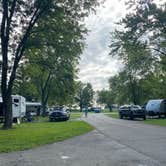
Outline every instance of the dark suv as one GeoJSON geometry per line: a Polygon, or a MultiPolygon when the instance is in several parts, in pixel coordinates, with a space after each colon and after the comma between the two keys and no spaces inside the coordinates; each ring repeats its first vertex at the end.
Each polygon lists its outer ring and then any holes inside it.
{"type": "Polygon", "coordinates": [[[146,113],[144,109],[143,109],[138,105],[123,105],[125,106],[121,106],[119,109],[119,115],[120,119],[123,119],[123,117],[128,117],[132,120],[135,118],[144,118],[142,119],[146,120],[146,113]]]}
{"type": "Polygon", "coordinates": [[[50,122],[57,121],[65,121],[69,120],[70,116],[71,115],[67,112],[62,110],[57,110],[53,111],[51,114],[50,112],[49,119],[50,122]]]}

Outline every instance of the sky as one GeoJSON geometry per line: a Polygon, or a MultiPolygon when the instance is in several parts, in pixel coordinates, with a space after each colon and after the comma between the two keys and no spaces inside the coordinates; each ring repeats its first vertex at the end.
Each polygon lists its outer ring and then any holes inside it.
{"type": "Polygon", "coordinates": [[[116,0],[106,0],[104,4],[101,6],[97,8],[97,13],[95,14],[90,14],[88,18],[86,18],[85,22],[87,27],[90,31],[87,36],[86,39],[86,47],[83,53],[83,55],[81,55],[81,59],[79,67],[80,71],[79,72],[79,80],[85,83],[90,82],[92,85],[94,90],[108,89],[108,79],[118,73],[119,70],[122,64],[115,58],[112,58],[109,54],[110,50],[109,46],[110,42],[110,32],[114,30],[116,26],[115,22],[119,20],[124,16],[126,12],[124,2],[123,0],[120,1],[116,0]]]}

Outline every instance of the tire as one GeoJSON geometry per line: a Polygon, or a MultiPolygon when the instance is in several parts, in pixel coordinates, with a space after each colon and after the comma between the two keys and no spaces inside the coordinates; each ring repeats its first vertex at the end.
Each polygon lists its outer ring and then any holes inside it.
{"type": "Polygon", "coordinates": [[[51,118],[48,120],[51,122],[53,122],[53,119],[51,118]]]}
{"type": "Polygon", "coordinates": [[[146,114],[143,118],[143,120],[146,120],[146,114]]]}
{"type": "Polygon", "coordinates": [[[120,119],[123,119],[123,115],[119,114],[121,115],[119,115],[120,119]]]}
{"type": "Polygon", "coordinates": [[[131,111],[129,118],[130,116],[130,120],[133,120],[134,116],[133,118],[133,113],[131,111]]]}

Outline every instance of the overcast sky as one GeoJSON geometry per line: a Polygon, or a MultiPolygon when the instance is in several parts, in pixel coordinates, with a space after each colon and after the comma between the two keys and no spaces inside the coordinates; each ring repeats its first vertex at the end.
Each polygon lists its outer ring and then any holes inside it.
{"type": "Polygon", "coordinates": [[[90,15],[85,21],[87,26],[89,30],[91,30],[88,35],[86,41],[86,48],[83,53],[79,67],[80,68],[79,77],[82,82],[90,82],[95,90],[100,90],[104,88],[108,88],[108,80],[111,76],[115,75],[118,71],[120,66],[119,62],[114,58],[114,59],[109,56],[109,47],[108,47],[110,43],[110,33],[114,28],[115,30],[115,22],[119,20],[125,15],[125,8],[124,1],[122,0],[121,1],[115,0],[106,0],[106,2],[99,8],[98,9],[96,15],[90,15]]]}

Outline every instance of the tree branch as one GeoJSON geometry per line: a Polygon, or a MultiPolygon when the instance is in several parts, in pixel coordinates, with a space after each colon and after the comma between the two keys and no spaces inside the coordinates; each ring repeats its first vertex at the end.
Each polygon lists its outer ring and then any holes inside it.
{"type": "Polygon", "coordinates": [[[25,49],[25,45],[30,34],[30,30],[31,31],[39,16],[38,12],[39,10],[40,9],[36,9],[29,23],[29,25],[18,46],[16,50],[14,63],[10,78],[8,85],[8,92],[6,93],[10,93],[12,89],[13,83],[16,75],[16,71],[18,66],[18,64],[22,56],[25,49]]]}

